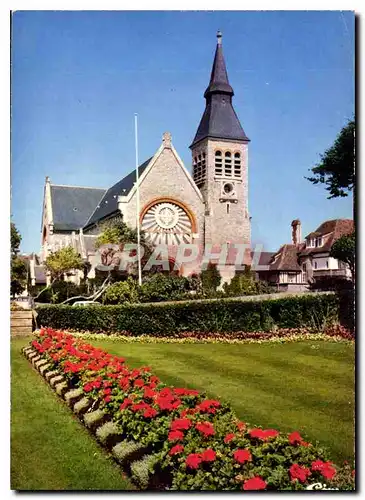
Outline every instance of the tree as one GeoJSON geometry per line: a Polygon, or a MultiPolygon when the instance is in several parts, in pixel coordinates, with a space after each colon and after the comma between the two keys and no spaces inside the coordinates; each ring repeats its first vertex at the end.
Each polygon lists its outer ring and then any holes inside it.
{"type": "Polygon", "coordinates": [[[52,282],[62,280],[64,275],[68,273],[73,270],[79,269],[83,269],[84,265],[83,259],[80,256],[72,247],[68,246],[61,249],[55,252],[50,254],[45,261],[45,265],[46,269],[50,272],[52,282]]]}
{"type": "Polygon", "coordinates": [[[203,292],[215,292],[219,286],[221,282],[221,276],[216,264],[209,262],[207,268],[208,269],[203,270],[200,275],[201,279],[203,292]]]}
{"type": "MultiPolygon", "coordinates": [[[[97,238],[95,244],[95,248],[99,248],[103,246],[112,245],[118,245],[120,251],[123,251],[124,245],[129,244],[138,244],[138,236],[137,229],[131,228],[120,218],[115,218],[101,224],[101,233],[97,238]]],[[[107,266],[111,265],[115,267],[115,269],[119,266],[120,260],[117,250],[111,246],[110,248],[103,248],[101,255],[102,264],[107,266]]],[[[144,253],[141,259],[142,269],[152,253],[152,247],[146,240],[145,233],[140,230],[140,244],[144,249],[144,253]]],[[[127,271],[131,274],[136,274],[137,270],[137,264],[130,264],[127,271]]],[[[132,250],[131,256],[136,255],[136,250],[132,250]]]]}
{"type": "Polygon", "coordinates": [[[22,238],[14,223],[12,221],[11,224],[11,254],[13,255],[17,255],[19,251],[21,240],[22,238]]]}
{"type": "Polygon", "coordinates": [[[19,258],[17,254],[19,253],[21,240],[21,236],[14,223],[12,221],[10,226],[11,246],[11,278],[10,291],[12,296],[15,297],[15,295],[19,294],[25,289],[26,285],[27,271],[26,266],[23,260],[19,258]]]}
{"type": "Polygon", "coordinates": [[[307,177],[307,179],[314,184],[324,184],[329,194],[328,199],[339,197],[347,197],[349,192],[353,190],[355,183],[355,121],[351,119],[338,135],[334,143],[321,157],[321,162],[313,168],[311,170],[314,175],[313,177],[307,177]]]}
{"type": "Polygon", "coordinates": [[[353,283],[355,282],[355,253],[356,245],[355,236],[355,232],[348,235],[344,235],[335,241],[331,248],[330,255],[332,257],[347,264],[348,264],[350,270],[353,283]]]}

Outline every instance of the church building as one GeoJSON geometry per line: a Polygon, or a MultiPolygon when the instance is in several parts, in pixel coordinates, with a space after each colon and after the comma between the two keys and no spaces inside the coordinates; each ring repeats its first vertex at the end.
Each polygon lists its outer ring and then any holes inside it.
{"type": "MultiPolygon", "coordinates": [[[[173,253],[182,244],[196,244],[200,250],[200,257],[208,247],[212,251],[225,245],[230,249],[224,265],[218,265],[224,281],[229,281],[235,273],[236,251],[233,244],[244,244],[250,248],[250,218],[248,210],[248,159],[247,152],[249,140],[244,131],[233,106],[234,91],[229,82],[222,46],[222,34],[218,31],[216,49],[209,83],[204,93],[205,109],[190,147],[192,158],[192,173],[187,169],[173,145],[170,132],[164,133],[162,143],[155,154],[141,164],[138,169],[140,210],[139,214],[140,226],[149,242],[155,246],[166,244],[173,253]]],[[[41,260],[45,259],[49,253],[71,244],[83,258],[91,263],[90,278],[94,275],[95,265],[100,261],[93,245],[104,221],[120,216],[129,227],[137,227],[137,196],[136,171],[134,170],[108,189],[55,185],[47,176],[45,181],[42,221],[42,243],[41,260]]],[[[182,267],[181,273],[187,275],[200,270],[198,260],[182,267]]]]}

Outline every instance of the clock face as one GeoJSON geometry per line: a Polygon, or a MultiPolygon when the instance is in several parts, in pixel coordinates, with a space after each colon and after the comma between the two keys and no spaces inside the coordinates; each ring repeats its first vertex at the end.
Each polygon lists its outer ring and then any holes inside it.
{"type": "Polygon", "coordinates": [[[192,224],[190,218],[183,208],[178,205],[171,202],[158,202],[147,210],[143,218],[141,227],[152,244],[158,244],[177,245],[181,243],[191,243],[192,239],[192,224]]]}

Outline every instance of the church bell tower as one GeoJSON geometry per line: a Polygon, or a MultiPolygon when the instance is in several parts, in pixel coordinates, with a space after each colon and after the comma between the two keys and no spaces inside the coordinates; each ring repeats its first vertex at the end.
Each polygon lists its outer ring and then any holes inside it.
{"type": "Polygon", "coordinates": [[[250,219],[248,211],[248,157],[247,152],[249,140],[243,129],[232,105],[233,90],[229,82],[222,47],[222,34],[218,31],[216,50],[209,84],[204,94],[206,101],[206,106],[197,131],[190,148],[192,152],[193,164],[193,177],[204,198],[205,206],[205,244],[218,245],[240,243],[250,244],[250,219]]]}

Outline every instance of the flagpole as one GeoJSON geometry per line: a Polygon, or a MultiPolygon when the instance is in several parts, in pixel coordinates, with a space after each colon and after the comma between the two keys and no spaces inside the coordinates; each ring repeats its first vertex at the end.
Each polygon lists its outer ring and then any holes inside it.
{"type": "Polygon", "coordinates": [[[139,285],[142,285],[141,265],[140,252],[140,205],[139,186],[138,155],[138,116],[135,112],[135,148],[136,170],[136,200],[137,198],[136,207],[137,231],[137,247],[138,269],[138,279],[139,285]]]}

